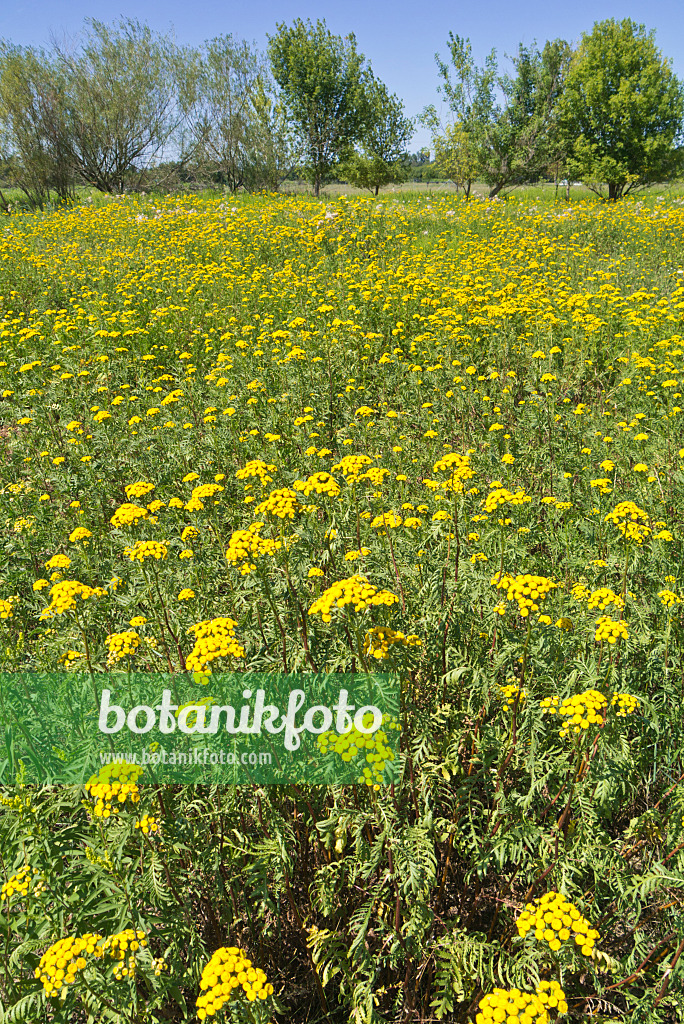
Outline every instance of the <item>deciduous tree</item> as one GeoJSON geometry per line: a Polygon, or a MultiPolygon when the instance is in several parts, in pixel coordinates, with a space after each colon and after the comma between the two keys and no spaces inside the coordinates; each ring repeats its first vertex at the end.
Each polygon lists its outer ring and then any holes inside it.
{"type": "Polygon", "coordinates": [[[454,131],[468,146],[467,167],[490,186],[490,198],[504,189],[536,179],[549,161],[557,132],[557,106],[570,56],[569,45],[561,40],[546,43],[540,52],[534,43],[528,47],[520,45],[516,56],[511,58],[515,75],[500,74],[495,51],[491,51],[480,68],[475,65],[469,40],[449,34],[450,66],[436,54],[436,60],[441,80],[439,90],[446,99],[454,118],[451,140],[437,118],[434,106],[426,108],[422,120],[433,129],[435,149],[440,149],[444,159],[453,149],[454,131]]]}
{"type": "Polygon", "coordinates": [[[596,23],[591,34],[584,34],[570,65],[561,106],[561,127],[570,154],[569,173],[600,195],[607,188],[608,199],[613,200],[649,183],[666,180],[675,173],[678,163],[677,142],[681,137],[684,114],[684,90],[672,71],[670,64],[656,47],[654,35],[628,18],[618,22],[612,19],[596,23]]]}
{"type": "Polygon", "coordinates": [[[358,187],[370,190],[377,196],[380,188],[390,183],[404,181],[408,175],[408,154],[405,147],[414,133],[414,122],[405,117],[403,104],[395,94],[388,95],[386,85],[369,75],[366,88],[367,121],[361,136],[361,152],[355,151],[345,166],[344,173],[347,180],[358,187]]]}
{"type": "Polygon", "coordinates": [[[357,52],[355,36],[351,34],[344,38],[332,35],[320,19],[315,25],[297,19],[291,28],[283,23],[278,25],[276,35],[270,37],[268,50],[274,77],[281,90],[287,112],[301,135],[306,161],[303,171],[313,185],[314,195],[319,196],[321,184],[329,179],[334,168],[350,156],[352,148],[360,139],[368,120],[366,94],[367,68],[363,56],[357,52]]]}

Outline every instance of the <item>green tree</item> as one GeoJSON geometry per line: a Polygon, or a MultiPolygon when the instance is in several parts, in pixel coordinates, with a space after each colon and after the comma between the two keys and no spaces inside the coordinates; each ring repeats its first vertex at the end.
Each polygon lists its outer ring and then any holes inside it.
{"type": "Polygon", "coordinates": [[[301,156],[301,149],[284,107],[275,95],[273,83],[265,71],[259,78],[251,96],[250,111],[251,117],[250,144],[247,154],[245,185],[250,190],[278,191],[282,183],[297,165],[301,156]]]}
{"type": "Polygon", "coordinates": [[[561,40],[546,43],[540,52],[534,43],[528,47],[520,45],[516,56],[511,59],[515,75],[500,74],[495,51],[491,51],[480,68],[475,65],[469,40],[449,34],[450,66],[436,54],[436,60],[441,80],[439,91],[445,98],[454,117],[454,127],[449,135],[441,125],[433,105],[425,109],[422,120],[433,130],[433,144],[445,159],[453,150],[454,131],[460,135],[462,145],[467,140],[467,169],[473,175],[481,176],[490,187],[490,198],[504,189],[535,180],[549,161],[558,131],[558,103],[570,57],[569,45],[561,40]]]}
{"type": "Polygon", "coordinates": [[[472,184],[475,179],[478,167],[476,150],[470,132],[459,122],[447,126],[443,135],[434,138],[436,169],[441,176],[453,182],[457,189],[463,188],[466,198],[470,196],[472,184]]]}
{"type": "MultiPolygon", "coordinates": [[[[59,126],[55,125],[55,143],[62,138],[74,171],[82,181],[105,193],[123,192],[125,180],[132,170],[151,165],[167,146],[177,144],[195,101],[194,64],[191,53],[179,49],[169,38],[152,34],[148,26],[126,18],[111,27],[93,19],[86,19],[88,28],[81,48],[74,53],[55,46],[55,58],[65,83],[60,112],[59,126]]],[[[181,164],[188,158],[188,154],[181,154],[181,164]]]]}
{"type": "Polygon", "coordinates": [[[655,44],[654,33],[626,18],[619,22],[609,19],[595,24],[591,34],[584,34],[571,63],[561,107],[562,132],[570,151],[569,170],[571,176],[583,181],[595,193],[603,195],[606,185],[610,201],[652,182],[666,180],[675,173],[678,163],[676,143],[681,134],[684,115],[684,90],[655,44]]]}
{"type": "Polygon", "coordinates": [[[43,208],[53,193],[63,202],[74,198],[74,177],[64,131],[62,114],[65,82],[54,61],[42,50],[21,47],[2,41],[0,45],[0,157],[6,165],[9,184],[22,190],[30,205],[43,208]]]}
{"type": "Polygon", "coordinates": [[[253,99],[265,72],[258,54],[246,43],[228,35],[215,38],[206,44],[200,58],[198,77],[198,108],[194,123],[194,131],[199,146],[196,161],[198,168],[205,171],[208,165],[220,175],[222,181],[234,192],[245,184],[248,173],[249,153],[254,144],[253,99]]]}
{"type": "Polygon", "coordinates": [[[282,23],[277,26],[277,34],[269,38],[268,50],[274,78],[282,91],[283,101],[290,117],[301,135],[306,162],[303,170],[306,177],[313,183],[314,195],[319,196],[321,184],[330,179],[333,169],[351,155],[352,148],[361,138],[368,121],[368,107],[365,88],[368,75],[363,55],[357,53],[355,36],[351,34],[344,38],[332,35],[320,19],[315,26],[297,19],[291,28],[282,23]]]}
{"type": "Polygon", "coordinates": [[[404,181],[408,175],[408,154],[405,147],[414,133],[414,122],[404,116],[404,106],[395,94],[389,95],[384,84],[369,75],[366,92],[367,120],[361,140],[361,152],[355,151],[345,166],[344,175],[349,182],[357,187],[370,190],[377,196],[380,188],[390,183],[404,181]]]}

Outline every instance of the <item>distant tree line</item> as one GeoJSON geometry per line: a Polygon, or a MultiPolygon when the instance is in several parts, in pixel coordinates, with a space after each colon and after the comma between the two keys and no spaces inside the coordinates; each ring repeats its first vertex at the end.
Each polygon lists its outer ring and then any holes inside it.
{"type": "MultiPolygon", "coordinates": [[[[556,181],[577,179],[611,200],[652,182],[668,180],[681,172],[684,89],[656,47],[653,35],[630,20],[598,22],[574,50],[564,40],[521,46],[511,60],[513,73],[500,73],[494,50],[478,68],[468,40],[450,33],[448,60],[436,55],[441,94],[449,113],[445,124],[431,105],[419,118],[432,132],[432,150],[409,154],[407,147],[416,129],[399,98],[377,79],[353,36],[332,35],[323,21],[277,25],[265,54],[228,34],[193,49],[128,18],[110,25],[88,18],[78,45],[53,43],[50,50],[22,47],[0,40],[0,185],[19,188],[32,206],[42,207],[52,199],[72,201],[79,186],[90,186],[103,192],[219,186],[234,191],[277,190],[287,178],[302,177],[311,182],[315,196],[330,180],[342,180],[375,193],[393,181],[449,179],[468,196],[474,180],[485,181],[492,195],[550,175],[556,181]]],[[[0,209],[10,207],[0,187],[0,209]]]]}

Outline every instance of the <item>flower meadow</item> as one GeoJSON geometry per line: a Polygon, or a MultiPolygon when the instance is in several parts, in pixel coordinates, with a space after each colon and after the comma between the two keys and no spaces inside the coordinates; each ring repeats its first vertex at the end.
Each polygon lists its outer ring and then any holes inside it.
{"type": "Polygon", "coordinates": [[[5,217],[0,225],[0,511],[4,555],[0,572],[0,670],[182,673],[388,671],[402,681],[400,780],[387,786],[363,735],[320,740],[343,760],[359,759],[358,783],[347,786],[158,786],[133,764],[107,765],[83,787],[29,785],[6,732],[0,750],[0,1020],[4,1022],[354,1022],[681,1021],[684,1010],[683,516],[684,506],[684,202],[670,196],[609,204],[396,195],[323,201],[275,195],[107,197],[55,212],[5,217]]]}

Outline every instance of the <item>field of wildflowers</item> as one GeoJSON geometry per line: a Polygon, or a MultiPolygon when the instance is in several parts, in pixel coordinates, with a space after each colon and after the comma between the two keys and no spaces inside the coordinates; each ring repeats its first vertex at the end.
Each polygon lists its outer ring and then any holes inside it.
{"type": "Polygon", "coordinates": [[[684,1013],[683,554],[684,458],[684,200],[650,198],[610,204],[396,195],[378,199],[200,195],[191,197],[114,197],[53,213],[6,217],[0,227],[0,514],[4,555],[0,575],[0,671],[353,671],[373,667],[399,674],[402,686],[400,783],[382,787],[368,766],[354,787],[195,787],[147,785],[139,768],[109,765],[85,787],[29,786],[6,733],[0,751],[0,1021],[145,1024],[172,1021],[416,1022],[681,1021],[684,1013]]]}

